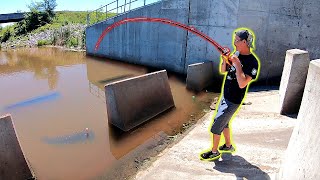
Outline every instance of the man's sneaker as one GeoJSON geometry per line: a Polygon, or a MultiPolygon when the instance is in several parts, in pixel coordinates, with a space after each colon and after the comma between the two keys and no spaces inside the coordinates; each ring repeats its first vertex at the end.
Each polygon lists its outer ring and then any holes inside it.
{"type": "Polygon", "coordinates": [[[225,146],[227,145],[225,144],[219,147],[220,152],[221,151],[228,152],[234,152],[235,150],[233,146],[232,145],[229,147],[225,146]]]}
{"type": "Polygon", "coordinates": [[[221,157],[221,153],[220,155],[219,151],[215,152],[211,152],[213,151],[211,150],[208,151],[201,154],[200,155],[201,160],[205,160],[212,161],[219,159],[221,157]]]}

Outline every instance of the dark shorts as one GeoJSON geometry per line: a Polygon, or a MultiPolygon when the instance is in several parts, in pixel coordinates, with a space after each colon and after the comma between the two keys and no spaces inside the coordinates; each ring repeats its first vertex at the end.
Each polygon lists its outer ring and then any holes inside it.
{"type": "Polygon", "coordinates": [[[221,134],[224,129],[229,127],[229,123],[232,117],[237,110],[239,108],[240,104],[234,104],[227,100],[222,96],[220,102],[219,106],[218,106],[216,114],[214,118],[214,121],[211,128],[211,132],[214,134],[221,135],[221,134]]]}

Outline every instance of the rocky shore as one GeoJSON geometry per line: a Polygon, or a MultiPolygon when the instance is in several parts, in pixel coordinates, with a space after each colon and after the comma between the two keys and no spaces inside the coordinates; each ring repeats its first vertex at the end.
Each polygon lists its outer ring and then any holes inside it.
{"type": "Polygon", "coordinates": [[[47,45],[62,47],[68,49],[80,51],[85,49],[85,31],[86,25],[80,24],[68,24],[70,25],[65,25],[59,28],[48,29],[38,32],[29,33],[24,36],[20,36],[6,42],[1,43],[1,50],[20,48],[31,47],[37,47],[47,45]]]}

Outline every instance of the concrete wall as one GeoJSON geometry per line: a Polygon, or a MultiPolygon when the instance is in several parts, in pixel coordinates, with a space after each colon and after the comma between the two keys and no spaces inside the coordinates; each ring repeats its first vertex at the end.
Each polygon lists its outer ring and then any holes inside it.
{"type": "Polygon", "coordinates": [[[253,3],[248,0],[241,0],[239,11],[238,26],[247,26],[252,28],[257,34],[257,53],[261,59],[261,77],[273,78],[281,76],[283,65],[284,65],[285,53],[287,49],[292,49],[296,48],[308,51],[312,60],[320,55],[319,46],[317,46],[315,42],[320,40],[320,32],[315,29],[320,26],[319,12],[314,10],[319,8],[320,4],[318,0],[260,0],[253,3]],[[242,15],[239,14],[243,11],[242,15]]]}
{"type": "Polygon", "coordinates": [[[147,6],[131,12],[91,26],[86,29],[86,40],[87,54],[102,56],[113,59],[124,61],[131,63],[161,68],[164,67],[168,70],[178,72],[184,72],[187,32],[181,29],[160,23],[154,22],[136,22],[128,23],[118,27],[111,32],[104,38],[98,51],[94,52],[95,44],[104,29],[108,26],[116,22],[125,18],[140,17],[153,17],[168,18],[180,22],[184,24],[188,24],[188,1],[181,0],[179,1],[166,1],[147,6]]]}
{"type": "Polygon", "coordinates": [[[15,180],[28,179],[33,177],[33,175],[26,161],[17,138],[13,123],[10,115],[5,115],[7,116],[1,116],[0,119],[0,179],[6,179],[15,180]]]}
{"type": "Polygon", "coordinates": [[[308,52],[303,50],[295,49],[291,49],[286,52],[285,64],[284,67],[281,80],[279,93],[280,95],[280,114],[298,114],[302,98],[306,80],[310,61],[308,52]]]}
{"type": "Polygon", "coordinates": [[[295,128],[291,136],[287,151],[280,171],[280,178],[283,179],[320,179],[320,175],[319,171],[320,167],[320,120],[320,105],[320,59],[317,60],[313,60],[310,64],[306,83],[302,101],[300,109],[298,116],[298,123],[295,128]]]}
{"type": "MultiPolygon", "coordinates": [[[[237,27],[237,18],[239,3],[239,1],[229,0],[210,0],[204,1],[194,0],[190,0],[190,14],[189,25],[195,27],[202,32],[209,36],[222,46],[226,46],[232,49],[232,33],[237,27]]],[[[219,75],[219,71],[220,55],[214,46],[201,39],[197,36],[188,32],[187,52],[186,57],[186,67],[190,64],[201,62],[209,61],[213,61],[213,70],[215,74],[215,79],[221,80],[223,77],[219,75]]]]}
{"type": "Polygon", "coordinates": [[[198,63],[189,65],[187,70],[186,87],[189,89],[197,91],[200,91],[212,84],[214,82],[213,79],[214,79],[213,64],[210,60],[209,62],[198,63]]]}
{"type": "Polygon", "coordinates": [[[105,87],[106,107],[107,105],[108,122],[116,126],[124,131],[128,131],[133,128],[137,126],[174,106],[174,103],[168,79],[167,72],[164,70],[160,71],[115,82],[106,85],[105,87]]]}
{"type": "Polygon", "coordinates": [[[209,61],[213,61],[217,80],[222,78],[218,73],[219,54],[213,47],[198,37],[181,29],[158,23],[134,23],[123,25],[115,29],[103,40],[102,45],[97,53],[93,52],[94,45],[104,28],[117,21],[127,17],[139,17],[139,16],[168,18],[195,27],[211,37],[223,46],[227,46],[232,48],[232,34],[233,30],[239,27],[247,27],[252,29],[256,35],[256,54],[260,57],[261,63],[261,68],[259,81],[271,81],[276,80],[280,82],[286,50],[296,48],[308,51],[311,59],[315,58],[320,55],[320,46],[316,46],[320,39],[320,31],[317,30],[320,24],[320,3],[316,0],[260,0],[256,1],[244,0],[208,0],[204,1],[194,0],[163,0],[163,1],[128,13],[100,23],[88,27],[86,31],[87,35],[87,54],[102,56],[129,62],[162,68],[173,71],[186,74],[187,66],[194,63],[209,61]]]}

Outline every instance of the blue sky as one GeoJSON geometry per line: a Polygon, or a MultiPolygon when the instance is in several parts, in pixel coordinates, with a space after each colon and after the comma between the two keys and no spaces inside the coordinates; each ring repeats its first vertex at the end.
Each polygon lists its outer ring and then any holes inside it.
{"type": "MultiPolygon", "coordinates": [[[[111,2],[107,0],[56,0],[56,1],[58,5],[55,10],[70,10],[85,11],[95,9],[99,7],[107,2],[111,2]]],[[[32,0],[0,0],[2,1],[1,3],[0,14],[11,13],[17,12],[18,10],[23,11],[27,11],[29,10],[27,6],[33,2],[32,0]]],[[[39,0],[34,1],[38,3],[39,0]]]]}
{"type": "MultiPolygon", "coordinates": [[[[68,10],[73,11],[88,11],[96,9],[103,5],[107,4],[114,1],[115,0],[56,0],[58,6],[56,7],[56,11],[68,10]]],[[[18,11],[19,10],[23,12],[28,10],[28,9],[27,5],[31,4],[33,1],[38,2],[42,0],[1,0],[1,3],[0,14],[13,13],[18,11]]],[[[144,0],[139,0],[133,4],[131,5],[135,6],[143,4],[144,0]]],[[[146,3],[149,4],[156,1],[158,0],[146,0],[146,3]]],[[[124,0],[119,0],[119,4],[124,4],[124,0]]],[[[131,0],[125,0],[128,2],[131,0]]]]}
{"type": "MultiPolygon", "coordinates": [[[[57,6],[55,10],[58,11],[68,10],[69,11],[91,11],[100,8],[100,7],[115,1],[116,0],[56,0],[57,6]]],[[[25,12],[29,10],[27,6],[31,4],[33,2],[40,2],[43,0],[1,0],[0,14],[14,13],[18,11],[25,12]]],[[[144,2],[144,0],[132,0],[131,1],[135,1],[131,4],[131,9],[142,6],[144,2]]],[[[119,6],[124,4],[125,1],[128,3],[130,0],[118,0],[119,6]]],[[[161,0],[145,0],[147,5],[148,4],[161,0]]],[[[116,3],[112,3],[114,4],[108,6],[108,10],[116,7],[116,3]]],[[[10,25],[13,23],[2,23],[0,26],[4,27],[8,25],[10,25]]],[[[126,10],[130,7],[127,5],[126,10]]]]}

